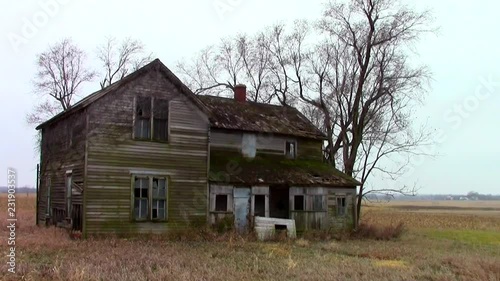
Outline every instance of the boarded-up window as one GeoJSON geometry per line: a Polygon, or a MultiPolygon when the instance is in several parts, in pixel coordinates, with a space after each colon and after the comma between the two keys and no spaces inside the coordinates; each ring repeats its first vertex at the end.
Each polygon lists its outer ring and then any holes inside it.
{"type": "Polygon", "coordinates": [[[265,217],[265,195],[255,195],[254,210],[254,216],[265,217]]]}
{"type": "Polygon", "coordinates": [[[140,139],[151,139],[151,97],[137,97],[136,101],[135,120],[134,131],[135,129],[135,138],[140,139]]]}
{"type": "Polygon", "coordinates": [[[304,195],[295,195],[294,198],[294,210],[297,211],[304,211],[305,209],[304,199],[305,199],[304,195]]]}
{"type": "Polygon", "coordinates": [[[294,159],[296,156],[296,143],[293,141],[286,141],[285,148],[285,155],[287,158],[294,159]]]}
{"type": "Polygon", "coordinates": [[[346,214],[346,198],[344,197],[337,197],[336,204],[337,202],[337,216],[345,216],[346,214]]]}
{"type": "Polygon", "coordinates": [[[312,198],[312,211],[324,211],[323,204],[323,196],[321,195],[313,195],[312,198]]]}
{"type": "Polygon", "coordinates": [[[255,158],[256,154],[256,135],[254,134],[243,134],[242,141],[242,153],[244,157],[251,158],[255,158]]]}
{"type": "Polygon", "coordinates": [[[154,140],[164,141],[168,141],[168,132],[169,100],[155,99],[154,106],[153,104],[154,110],[154,120],[153,122],[154,126],[153,130],[154,140]]]}
{"type": "Polygon", "coordinates": [[[227,212],[228,208],[228,195],[223,194],[219,194],[215,196],[215,211],[218,212],[227,212]]]}

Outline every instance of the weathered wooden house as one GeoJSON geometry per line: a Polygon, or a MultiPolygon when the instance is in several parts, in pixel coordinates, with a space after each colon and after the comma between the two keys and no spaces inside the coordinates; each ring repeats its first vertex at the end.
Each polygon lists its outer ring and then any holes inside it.
{"type": "Polygon", "coordinates": [[[110,86],[83,99],[72,107],[37,127],[42,132],[40,180],[37,212],[38,224],[58,224],[82,231],[84,235],[108,233],[122,234],[133,233],[162,233],[172,229],[185,228],[230,219],[241,229],[248,227],[256,216],[294,219],[299,230],[314,228],[340,228],[352,225],[356,216],[355,200],[357,181],[323,162],[322,149],[325,135],[295,108],[256,103],[247,101],[245,86],[236,86],[234,99],[206,96],[196,96],[167,68],[158,59],[110,86]]]}

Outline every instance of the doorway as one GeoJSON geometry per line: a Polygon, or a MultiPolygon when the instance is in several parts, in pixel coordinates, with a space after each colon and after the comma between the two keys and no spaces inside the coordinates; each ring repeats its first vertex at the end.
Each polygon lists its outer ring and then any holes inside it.
{"type": "Polygon", "coordinates": [[[270,194],[269,202],[270,212],[270,217],[274,218],[278,218],[289,219],[289,186],[270,186],[269,190],[270,194]]]}

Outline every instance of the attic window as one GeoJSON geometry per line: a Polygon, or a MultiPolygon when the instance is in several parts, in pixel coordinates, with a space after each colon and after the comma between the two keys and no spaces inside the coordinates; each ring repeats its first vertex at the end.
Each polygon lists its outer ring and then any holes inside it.
{"type": "Polygon", "coordinates": [[[294,141],[286,141],[285,148],[285,156],[290,159],[295,159],[296,157],[296,142],[294,141]]]}
{"type": "Polygon", "coordinates": [[[135,123],[134,127],[135,133],[135,139],[151,139],[151,97],[138,97],[136,100],[135,119],[135,123]]]}

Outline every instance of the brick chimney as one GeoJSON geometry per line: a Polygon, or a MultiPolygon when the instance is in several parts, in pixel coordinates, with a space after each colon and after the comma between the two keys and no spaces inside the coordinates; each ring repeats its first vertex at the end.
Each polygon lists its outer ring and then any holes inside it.
{"type": "Polygon", "coordinates": [[[239,85],[234,86],[234,99],[239,102],[246,102],[246,85],[241,84],[237,84],[239,85]]]}

